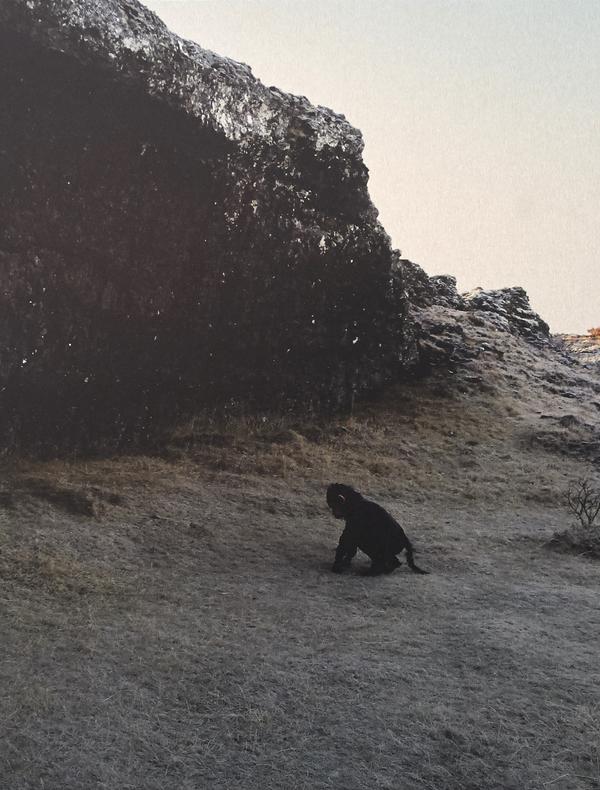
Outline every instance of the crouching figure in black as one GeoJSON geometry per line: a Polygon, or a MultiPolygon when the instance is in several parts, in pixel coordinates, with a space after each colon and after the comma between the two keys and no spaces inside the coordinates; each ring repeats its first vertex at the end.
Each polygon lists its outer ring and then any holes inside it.
{"type": "Polygon", "coordinates": [[[413,572],[421,574],[428,573],[415,565],[413,557],[413,547],[401,526],[383,507],[366,499],[352,487],[341,484],[330,484],[327,490],[327,503],[335,518],[345,519],[345,527],[339,541],[332,570],[338,574],[348,567],[359,549],[371,558],[370,575],[378,575],[382,573],[390,573],[401,564],[396,555],[406,549],[407,564],[413,572]]]}

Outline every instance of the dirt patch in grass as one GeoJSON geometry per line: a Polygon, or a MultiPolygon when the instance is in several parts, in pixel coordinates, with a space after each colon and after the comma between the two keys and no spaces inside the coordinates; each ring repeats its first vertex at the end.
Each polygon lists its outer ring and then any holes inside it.
{"type": "Polygon", "coordinates": [[[11,492],[11,502],[14,506],[15,498],[20,495],[27,495],[41,499],[68,513],[93,517],[100,515],[107,505],[122,505],[124,501],[123,496],[115,492],[107,491],[97,486],[81,488],[62,484],[50,478],[25,478],[19,479],[16,489],[11,492]]]}
{"type": "Polygon", "coordinates": [[[116,591],[115,580],[106,572],[81,563],[74,557],[48,549],[35,546],[18,548],[2,546],[0,550],[0,579],[14,582],[18,585],[34,588],[44,588],[52,593],[75,592],[82,595],[96,592],[109,593],[116,591]]]}

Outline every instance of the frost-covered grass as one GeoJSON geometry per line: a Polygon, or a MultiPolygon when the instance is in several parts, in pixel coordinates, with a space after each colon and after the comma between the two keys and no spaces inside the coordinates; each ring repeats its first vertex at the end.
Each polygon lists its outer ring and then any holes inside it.
{"type": "Polygon", "coordinates": [[[243,420],[217,425],[203,418],[182,428],[160,456],[40,463],[23,460],[6,465],[0,492],[0,585],[2,629],[0,652],[0,788],[76,790],[291,789],[568,790],[600,786],[600,625],[598,565],[582,557],[548,551],[544,543],[568,519],[560,498],[566,482],[591,472],[588,464],[524,442],[544,413],[590,408],[584,400],[565,403],[528,376],[541,361],[508,337],[504,356],[516,355],[506,367],[473,368],[451,385],[441,378],[395,391],[383,402],[362,407],[350,418],[329,423],[243,420]],[[352,483],[387,507],[402,521],[431,576],[415,576],[405,568],[376,579],[361,576],[367,558],[357,558],[353,572],[338,577],[328,571],[340,527],[325,508],[324,486],[333,480],[352,483]],[[514,382],[517,361],[528,375],[514,382]],[[480,375],[491,377],[493,387],[481,388],[480,375]]]}

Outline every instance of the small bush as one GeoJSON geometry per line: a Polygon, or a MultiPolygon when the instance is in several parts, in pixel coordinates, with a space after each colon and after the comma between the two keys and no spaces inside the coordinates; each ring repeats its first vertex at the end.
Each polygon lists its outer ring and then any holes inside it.
{"type": "Polygon", "coordinates": [[[569,487],[565,497],[568,508],[577,518],[580,526],[584,529],[592,529],[600,533],[600,519],[598,519],[600,512],[600,490],[594,488],[588,479],[581,479],[569,487]]]}
{"type": "Polygon", "coordinates": [[[588,334],[593,337],[600,337],[600,327],[594,327],[596,328],[591,328],[588,330],[588,334]]]}
{"type": "Polygon", "coordinates": [[[569,487],[565,495],[565,503],[569,511],[575,516],[576,520],[572,527],[560,533],[556,533],[551,542],[553,546],[600,558],[600,489],[594,487],[588,479],[580,479],[569,487]]]}

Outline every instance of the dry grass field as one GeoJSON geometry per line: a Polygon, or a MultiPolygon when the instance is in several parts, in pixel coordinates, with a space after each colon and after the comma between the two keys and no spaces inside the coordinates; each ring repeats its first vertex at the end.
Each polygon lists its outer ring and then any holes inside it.
{"type": "Polygon", "coordinates": [[[561,495],[580,476],[600,480],[597,458],[600,382],[594,374],[501,333],[474,327],[468,341],[482,348],[479,358],[457,371],[389,391],[381,402],[361,406],[350,419],[306,423],[269,416],[216,422],[205,417],[179,429],[156,455],[45,462],[7,460],[0,488],[0,584],[2,632],[0,647],[0,787],[12,790],[293,790],[387,788],[394,790],[589,790],[600,787],[600,565],[584,556],[553,551],[548,545],[553,533],[570,525],[561,495]],[[389,577],[365,578],[366,558],[358,556],[351,573],[339,576],[328,571],[341,526],[324,506],[325,485],[330,481],[349,482],[390,509],[404,525],[429,576],[412,575],[404,565],[389,577]]]}

